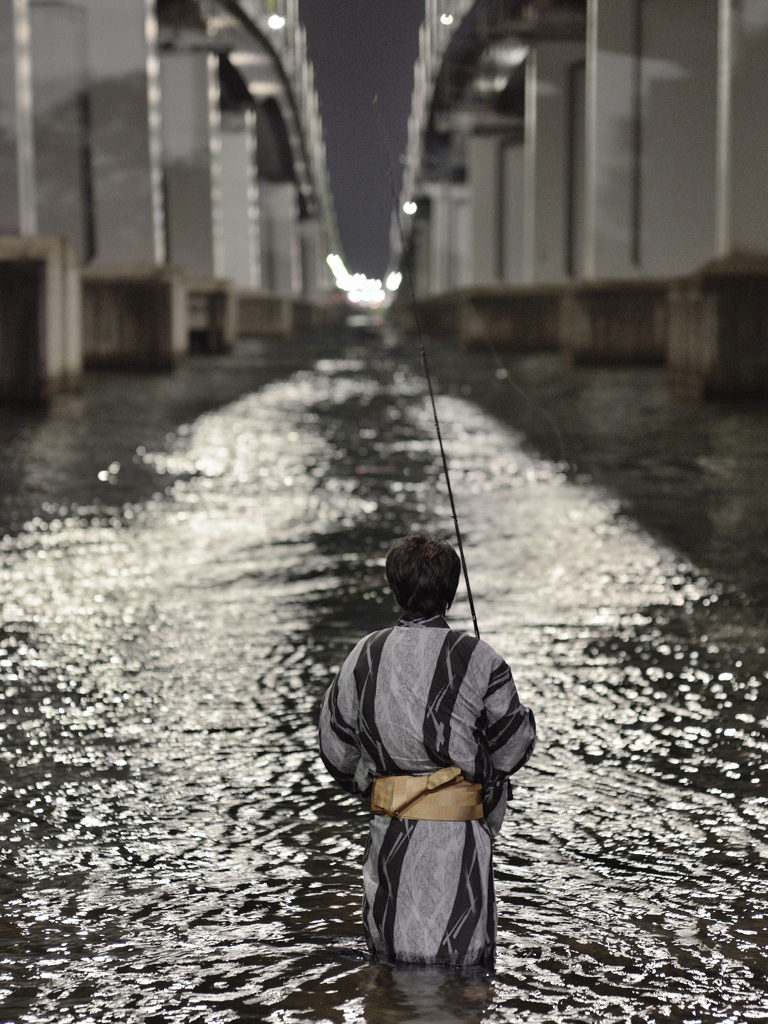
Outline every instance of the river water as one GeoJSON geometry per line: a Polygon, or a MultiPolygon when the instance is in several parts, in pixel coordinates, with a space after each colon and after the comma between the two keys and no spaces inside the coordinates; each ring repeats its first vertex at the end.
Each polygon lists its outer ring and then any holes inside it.
{"type": "MultiPolygon", "coordinates": [[[[500,926],[496,972],[403,969],[366,961],[360,925],[360,864],[367,823],[365,807],[333,786],[316,753],[315,724],[322,693],[359,635],[393,621],[392,598],[383,590],[382,559],[392,538],[413,527],[451,530],[422,379],[409,347],[350,333],[283,345],[244,343],[233,358],[193,359],[173,377],[92,376],[81,397],[59,399],[48,411],[5,410],[0,418],[3,533],[0,584],[2,930],[0,934],[0,1021],[16,1024],[231,1022],[555,1022],[733,1024],[768,1020],[768,682],[764,601],[765,521],[747,514],[765,506],[764,478],[742,479],[768,452],[766,411],[676,406],[657,371],[567,373],[547,356],[508,364],[437,349],[440,405],[482,633],[507,659],[541,729],[537,754],[521,775],[495,854],[500,926]],[[670,473],[670,453],[682,437],[686,453],[670,473]],[[738,497],[744,524],[721,510],[738,497]],[[731,461],[711,455],[719,437],[731,461]]],[[[451,619],[468,629],[467,604],[459,598],[451,619]]]]}

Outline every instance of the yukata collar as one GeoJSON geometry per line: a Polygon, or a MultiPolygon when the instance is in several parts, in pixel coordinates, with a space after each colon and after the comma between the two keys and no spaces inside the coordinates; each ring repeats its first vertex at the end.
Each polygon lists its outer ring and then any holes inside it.
{"type": "Polygon", "coordinates": [[[397,626],[408,627],[425,627],[446,629],[450,628],[447,622],[443,616],[439,614],[428,616],[419,616],[406,613],[397,621],[397,626]]]}

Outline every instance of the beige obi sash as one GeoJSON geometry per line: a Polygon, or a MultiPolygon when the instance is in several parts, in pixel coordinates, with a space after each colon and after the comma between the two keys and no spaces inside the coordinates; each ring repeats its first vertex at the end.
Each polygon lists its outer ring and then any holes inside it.
{"type": "Polygon", "coordinates": [[[458,821],[476,820],[484,817],[481,785],[464,780],[461,770],[454,765],[437,771],[430,775],[414,776],[387,776],[374,778],[371,800],[372,813],[386,816],[421,820],[458,821]]]}

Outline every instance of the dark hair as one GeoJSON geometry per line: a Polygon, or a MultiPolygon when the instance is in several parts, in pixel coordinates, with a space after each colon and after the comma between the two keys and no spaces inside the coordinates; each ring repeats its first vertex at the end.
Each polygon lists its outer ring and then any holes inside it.
{"type": "Polygon", "coordinates": [[[413,615],[428,616],[444,613],[450,606],[455,596],[460,576],[461,566],[458,554],[448,542],[436,536],[418,532],[409,534],[395,541],[387,554],[385,572],[387,581],[400,607],[413,615]]]}

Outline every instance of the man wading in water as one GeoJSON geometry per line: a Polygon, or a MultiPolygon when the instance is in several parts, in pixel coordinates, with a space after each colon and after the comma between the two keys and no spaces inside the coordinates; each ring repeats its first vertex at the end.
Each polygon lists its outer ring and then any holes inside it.
{"type": "Polygon", "coordinates": [[[386,579],[403,613],[396,626],[366,636],[354,648],[325,696],[320,717],[320,750],[325,767],[346,791],[371,796],[373,814],[363,867],[363,924],[370,952],[389,961],[492,966],[495,951],[496,917],[492,863],[492,841],[500,829],[507,805],[508,777],[528,762],[535,744],[534,714],[520,703],[509,667],[489,645],[474,636],[451,630],[444,617],[455,596],[461,569],[459,556],[447,541],[416,532],[394,542],[386,560],[386,579]]]}

